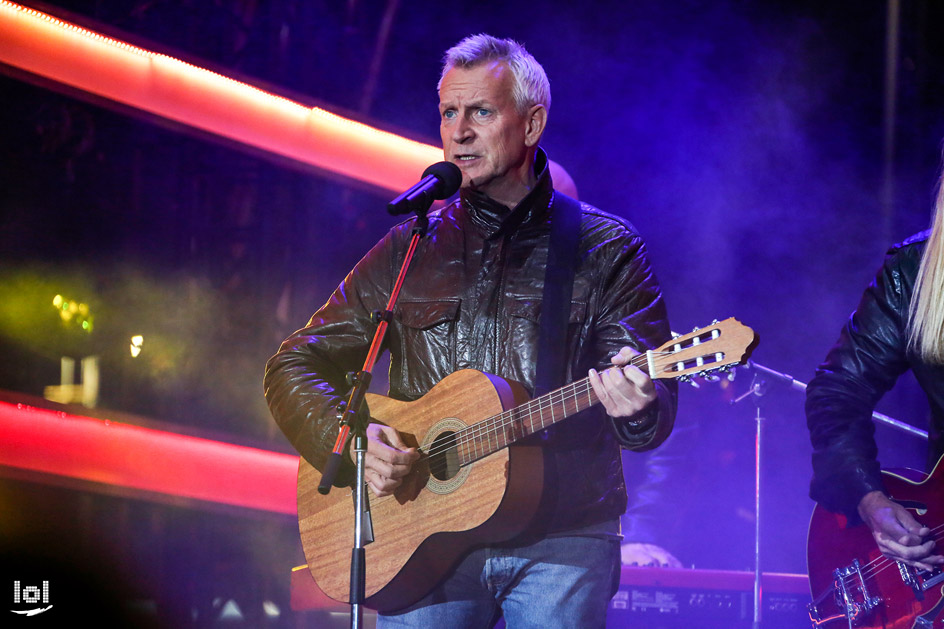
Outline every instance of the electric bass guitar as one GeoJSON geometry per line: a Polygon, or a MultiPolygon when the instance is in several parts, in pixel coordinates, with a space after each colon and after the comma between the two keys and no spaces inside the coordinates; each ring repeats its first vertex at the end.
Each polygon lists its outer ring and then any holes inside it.
{"type": "MultiPolygon", "coordinates": [[[[929,572],[884,557],[880,552],[869,528],[863,524],[848,527],[846,516],[831,513],[817,504],[811,518],[808,540],[808,569],[812,600],[809,607],[812,626],[839,629],[850,627],[866,629],[944,629],[944,575],[940,568],[929,572]]],[[[944,544],[944,466],[941,459],[929,476],[913,470],[883,471],[885,487],[892,499],[912,511],[917,520],[929,528],[939,553],[944,544]]]]}
{"type": "MultiPolygon", "coordinates": [[[[599,402],[587,377],[531,401],[521,384],[475,370],[460,370],[446,377],[420,399],[409,403],[369,393],[365,398],[373,420],[395,427],[408,445],[420,448],[421,457],[393,495],[382,497],[371,496],[366,528],[373,532],[363,545],[366,565],[364,606],[388,612],[409,605],[428,593],[470,546],[507,540],[522,532],[534,515],[542,492],[543,462],[541,447],[517,442],[599,402]]],[[[350,572],[354,515],[354,487],[335,487],[325,496],[316,491],[321,474],[302,458],[298,474],[298,514],[301,539],[310,570],[318,586],[330,597],[347,603],[350,599],[350,572]]],[[[674,338],[657,349],[635,356],[632,363],[654,378],[686,379],[730,368],[746,360],[758,341],[754,331],[731,318],[674,338]]]]}

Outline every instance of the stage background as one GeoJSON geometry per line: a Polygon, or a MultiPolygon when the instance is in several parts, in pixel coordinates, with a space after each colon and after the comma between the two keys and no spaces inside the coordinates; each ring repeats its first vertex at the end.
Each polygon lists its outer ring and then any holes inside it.
{"type": "MultiPolygon", "coordinates": [[[[542,62],[551,80],[553,100],[543,147],[573,176],[583,200],[628,219],[644,234],[677,332],[735,315],[762,338],[753,360],[807,382],[881,262],[885,248],[928,226],[944,131],[944,51],[937,33],[944,7],[929,0],[901,3],[895,90],[885,90],[887,4],[854,2],[604,1],[591,3],[243,1],[65,1],[26,4],[423,142],[438,144],[437,83],[442,52],[467,34],[482,32],[519,39],[542,62]],[[883,132],[889,95],[895,103],[892,151],[883,132]]],[[[280,160],[83,96],[6,67],[0,79],[0,151],[0,389],[37,396],[60,380],[60,357],[100,356],[101,384],[98,406],[146,416],[284,452],[291,451],[266,412],[261,383],[264,362],[287,334],[304,323],[366,250],[396,221],[384,211],[391,194],[280,160]],[[63,320],[51,303],[56,294],[90,305],[93,331],[63,320]],[[133,359],[127,345],[136,333],[144,336],[143,352],[133,359]]],[[[752,374],[741,371],[734,381],[681,387],[679,420],[696,434],[681,455],[680,474],[690,489],[666,506],[677,531],[672,550],[689,566],[740,570],[753,568],[755,403],[730,403],[748,389],[752,374]]],[[[765,570],[804,573],[810,454],[801,394],[772,385],[764,398],[763,551],[765,570]]],[[[198,551],[239,558],[248,577],[284,571],[299,557],[291,521],[278,520],[278,551],[230,553],[258,528],[239,520],[214,521],[163,514],[163,532],[194,561],[198,551]]],[[[910,377],[887,396],[879,410],[926,430],[927,407],[910,377]]],[[[922,442],[880,426],[883,465],[923,467],[922,442]]],[[[125,567],[146,572],[146,541],[120,549],[125,567]]],[[[90,497],[87,523],[111,522],[110,498],[90,497]]],[[[37,485],[8,490],[30,505],[51,501],[37,485]]],[[[153,521],[152,507],[133,504],[127,517],[153,521]]]]}

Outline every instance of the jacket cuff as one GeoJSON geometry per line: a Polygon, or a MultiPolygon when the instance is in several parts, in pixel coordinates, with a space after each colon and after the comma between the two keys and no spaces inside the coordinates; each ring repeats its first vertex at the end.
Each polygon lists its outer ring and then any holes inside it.
{"type": "Polygon", "coordinates": [[[858,504],[865,495],[873,491],[886,492],[878,469],[872,470],[858,467],[850,473],[823,479],[815,477],[811,484],[810,497],[828,510],[845,515],[850,525],[854,525],[861,522],[858,512],[858,504]]]}
{"type": "Polygon", "coordinates": [[[616,418],[608,416],[620,441],[626,444],[629,448],[643,446],[651,440],[657,427],[660,411],[660,404],[658,398],[641,411],[630,417],[616,418]]]}

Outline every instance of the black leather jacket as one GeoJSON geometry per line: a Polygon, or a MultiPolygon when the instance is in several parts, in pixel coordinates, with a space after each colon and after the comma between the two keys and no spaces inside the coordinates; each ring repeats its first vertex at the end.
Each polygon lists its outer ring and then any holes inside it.
{"type": "MultiPolygon", "coordinates": [[[[405,400],[417,400],[447,375],[459,369],[474,368],[522,383],[533,392],[538,324],[549,235],[549,208],[553,193],[545,154],[538,152],[538,184],[513,211],[466,189],[459,200],[430,215],[429,229],[416,252],[384,342],[390,353],[389,396],[405,400]]],[[[344,374],[361,369],[376,327],[370,321],[371,312],[384,309],[410,240],[415,218],[393,228],[356,266],[326,304],[313,316],[307,326],[288,338],[267,365],[265,380],[266,397],[275,420],[302,456],[320,469],[338,434],[333,409],[346,389],[344,374]]],[[[585,376],[589,368],[609,365],[609,358],[627,344],[643,352],[671,338],[660,287],[651,271],[642,239],[627,222],[582,203],[581,235],[568,334],[567,381],[585,376]]],[[[542,439],[551,490],[544,493],[541,523],[546,531],[564,531],[618,517],[626,506],[619,445],[642,451],[656,446],[667,437],[674,420],[676,399],[674,382],[658,381],[659,402],[641,413],[648,415],[637,430],[625,421],[610,420],[599,405],[553,427],[542,439]]],[[[346,459],[338,478],[338,485],[352,482],[353,465],[346,459]]]]}
{"type": "Polygon", "coordinates": [[[857,504],[865,494],[874,490],[883,490],[871,416],[876,403],[895,383],[899,375],[910,368],[929,399],[931,413],[929,465],[944,453],[944,441],[941,433],[944,426],[944,367],[926,364],[906,349],[908,309],[928,232],[922,232],[891,248],[882,267],[865,292],[858,307],[842,330],[840,338],[816,373],[807,390],[806,411],[813,449],[813,477],[810,496],[829,510],[846,514],[857,521],[857,504]]]}

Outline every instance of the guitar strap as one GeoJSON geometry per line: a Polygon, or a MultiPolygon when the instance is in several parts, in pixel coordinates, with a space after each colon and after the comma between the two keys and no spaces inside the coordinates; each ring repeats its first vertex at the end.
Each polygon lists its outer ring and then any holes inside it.
{"type": "Polygon", "coordinates": [[[540,396],[565,384],[567,347],[566,334],[569,319],[580,228],[580,204],[575,199],[554,190],[551,208],[551,228],[548,257],[545,274],[540,317],[534,396],[540,396]]]}

